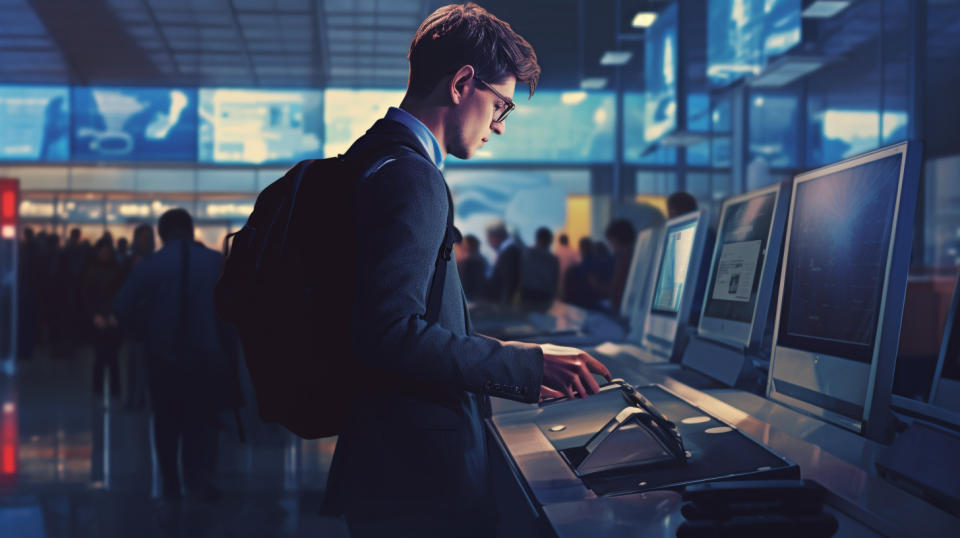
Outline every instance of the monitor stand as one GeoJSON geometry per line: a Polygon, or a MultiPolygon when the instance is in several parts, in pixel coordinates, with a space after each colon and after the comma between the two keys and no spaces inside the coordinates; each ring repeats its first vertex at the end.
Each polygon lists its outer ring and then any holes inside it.
{"type": "Polygon", "coordinates": [[[730,387],[744,386],[753,377],[754,369],[752,361],[747,353],[742,349],[730,347],[692,335],[683,354],[682,365],[687,368],[697,371],[730,387]]]}

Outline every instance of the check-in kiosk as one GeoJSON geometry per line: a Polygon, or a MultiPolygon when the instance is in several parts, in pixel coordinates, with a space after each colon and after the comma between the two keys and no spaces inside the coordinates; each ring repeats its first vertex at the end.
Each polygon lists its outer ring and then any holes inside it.
{"type": "Polygon", "coordinates": [[[891,432],[890,400],[910,258],[921,161],[919,144],[905,142],[798,175],[794,181],[781,276],[781,283],[767,392],[767,397],[875,440],[890,439],[891,432]]]}
{"type": "Polygon", "coordinates": [[[759,355],[759,348],[765,330],[777,273],[789,205],[790,182],[775,185],[727,199],[723,205],[697,332],[684,351],[682,364],[729,386],[736,386],[752,369],[753,356],[759,355]]]}
{"type": "Polygon", "coordinates": [[[678,361],[688,340],[687,328],[696,315],[698,308],[698,285],[701,280],[701,266],[705,252],[709,247],[709,211],[701,210],[671,219],[667,222],[658,258],[656,279],[651,292],[652,296],[645,319],[643,345],[650,358],[663,361],[678,361]]]}
{"type": "Polygon", "coordinates": [[[960,462],[956,459],[960,451],[960,279],[958,279],[945,325],[937,362],[931,376],[926,377],[927,385],[921,394],[903,395],[893,394],[893,409],[912,422],[897,437],[891,447],[879,455],[876,466],[882,476],[912,492],[916,492],[930,502],[956,515],[960,515],[960,462]]]}
{"type": "Polygon", "coordinates": [[[655,265],[656,255],[660,250],[664,234],[663,226],[656,226],[643,229],[638,232],[634,247],[630,270],[621,305],[620,317],[628,322],[626,341],[642,342],[646,316],[650,299],[650,282],[655,271],[655,265]]]}

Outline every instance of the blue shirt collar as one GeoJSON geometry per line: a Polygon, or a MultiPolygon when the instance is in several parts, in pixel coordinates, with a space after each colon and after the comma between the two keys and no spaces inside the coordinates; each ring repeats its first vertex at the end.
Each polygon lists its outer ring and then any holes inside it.
{"type": "Polygon", "coordinates": [[[385,119],[391,120],[400,123],[410,129],[422,145],[427,154],[432,156],[435,165],[442,171],[444,163],[443,153],[437,140],[431,131],[418,119],[408,112],[397,107],[390,107],[386,114],[385,119]]]}

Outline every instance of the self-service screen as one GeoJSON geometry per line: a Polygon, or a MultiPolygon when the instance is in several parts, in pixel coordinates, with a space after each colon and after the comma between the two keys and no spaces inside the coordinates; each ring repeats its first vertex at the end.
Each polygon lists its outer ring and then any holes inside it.
{"type": "Polygon", "coordinates": [[[672,316],[676,316],[680,308],[698,223],[697,219],[677,225],[668,227],[665,238],[662,257],[655,289],[655,293],[652,311],[672,316]]]}
{"type": "Polygon", "coordinates": [[[751,322],[757,298],[757,293],[776,201],[777,192],[771,193],[727,206],[723,216],[723,226],[718,235],[717,254],[712,268],[711,287],[707,292],[707,299],[704,317],[747,323],[751,322]]]}
{"type": "Polygon", "coordinates": [[[901,154],[887,157],[800,183],[796,187],[793,221],[789,239],[789,253],[785,275],[779,343],[784,346],[866,363],[871,362],[881,303],[901,166],[901,154]]]}

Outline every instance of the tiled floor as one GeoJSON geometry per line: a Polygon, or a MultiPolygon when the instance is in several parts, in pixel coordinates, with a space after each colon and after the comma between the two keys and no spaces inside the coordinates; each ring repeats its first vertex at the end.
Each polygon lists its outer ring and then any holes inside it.
{"type": "Polygon", "coordinates": [[[158,492],[150,440],[150,413],[123,409],[119,402],[107,404],[91,395],[92,361],[89,350],[82,349],[71,356],[56,358],[40,349],[32,359],[17,361],[14,375],[0,375],[0,537],[87,537],[212,536],[251,537],[287,536],[334,537],[349,535],[341,519],[322,516],[318,510],[335,441],[302,441],[280,429],[260,424],[249,405],[243,412],[249,442],[241,445],[232,430],[221,431],[217,480],[225,495],[213,505],[187,498],[178,505],[164,505],[156,500],[158,492]]]}

